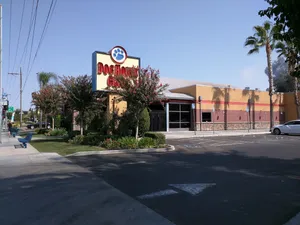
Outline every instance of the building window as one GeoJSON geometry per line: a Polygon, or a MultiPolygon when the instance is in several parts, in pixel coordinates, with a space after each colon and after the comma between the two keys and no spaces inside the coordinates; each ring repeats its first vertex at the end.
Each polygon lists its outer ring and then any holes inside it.
{"type": "Polygon", "coordinates": [[[212,116],[211,112],[202,112],[202,122],[212,122],[212,116]]]}
{"type": "Polygon", "coordinates": [[[169,104],[169,128],[190,128],[191,112],[191,105],[189,104],[169,104]]]}

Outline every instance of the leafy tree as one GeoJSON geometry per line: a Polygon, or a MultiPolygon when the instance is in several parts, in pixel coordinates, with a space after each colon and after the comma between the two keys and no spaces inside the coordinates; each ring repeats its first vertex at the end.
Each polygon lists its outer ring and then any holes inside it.
{"type": "Polygon", "coordinates": [[[275,38],[278,32],[278,28],[277,27],[272,25],[271,22],[266,21],[263,25],[264,26],[254,26],[254,35],[247,38],[244,45],[246,46],[250,46],[251,48],[248,53],[250,55],[254,53],[259,53],[259,49],[261,48],[265,48],[267,58],[268,72],[269,87],[270,107],[270,127],[272,128],[274,123],[273,120],[273,103],[272,98],[274,91],[273,73],[272,68],[272,63],[271,54],[276,42],[275,38]]]}
{"type": "Polygon", "coordinates": [[[284,0],[264,0],[270,5],[267,9],[264,10],[260,10],[258,14],[261,16],[266,16],[269,18],[273,18],[278,26],[281,27],[281,31],[283,31],[281,38],[287,41],[293,41],[293,42],[296,46],[299,52],[300,48],[300,25],[299,27],[300,21],[300,1],[284,0]]]}
{"type": "Polygon", "coordinates": [[[134,69],[128,76],[117,76],[116,80],[119,84],[120,88],[116,87],[114,88],[116,92],[122,98],[119,98],[127,102],[127,110],[132,113],[133,117],[132,118],[136,125],[135,126],[136,130],[135,134],[137,140],[139,134],[138,130],[139,126],[140,116],[143,110],[148,107],[152,103],[158,101],[163,97],[163,93],[166,89],[168,85],[162,85],[160,82],[159,71],[154,69],[150,67],[145,68],[147,69],[140,69],[138,76],[134,73],[134,69]]]}
{"type": "Polygon", "coordinates": [[[62,95],[61,88],[57,85],[48,85],[44,87],[43,87],[40,91],[32,93],[32,103],[37,107],[44,111],[45,114],[51,116],[52,118],[52,127],[54,130],[55,122],[55,116],[56,116],[61,113],[63,101],[62,100],[62,95]]]}
{"type": "Polygon", "coordinates": [[[83,131],[88,119],[92,120],[93,119],[88,117],[92,110],[93,111],[99,110],[103,104],[104,98],[97,96],[92,90],[92,81],[91,76],[85,75],[80,76],[76,77],[67,76],[69,77],[64,76],[61,78],[62,90],[64,94],[64,98],[66,102],[67,102],[71,109],[79,112],[80,124],[80,129],[81,135],[83,135],[83,131]]]}
{"type": "Polygon", "coordinates": [[[292,42],[278,42],[276,46],[277,53],[279,53],[279,57],[282,56],[286,57],[286,60],[288,64],[288,73],[292,78],[293,76],[293,86],[294,96],[297,112],[297,118],[300,118],[300,103],[298,93],[298,80],[297,76],[294,76],[294,73],[296,69],[297,64],[297,60],[298,54],[297,50],[295,46],[292,42]]]}
{"type": "MultiPolygon", "coordinates": [[[[58,79],[57,75],[55,73],[51,72],[41,72],[37,73],[37,80],[40,87],[40,89],[41,89],[46,86],[51,82],[49,81],[55,81],[53,82],[57,83],[58,79]]],[[[40,122],[39,127],[42,128],[43,113],[41,109],[40,110],[40,122]]],[[[47,116],[46,119],[47,121],[47,116]]]]}
{"type": "MultiPolygon", "coordinates": [[[[288,71],[288,67],[287,63],[283,57],[280,57],[272,63],[272,69],[274,76],[274,90],[277,92],[292,92],[293,90],[293,84],[292,86],[293,81],[292,77],[289,76],[288,71]]],[[[268,67],[266,67],[265,69],[265,73],[268,77],[269,72],[268,67]]]]}
{"type": "MultiPolygon", "coordinates": [[[[298,57],[297,58],[297,66],[300,60],[299,56],[300,48],[300,25],[299,27],[300,21],[300,1],[284,0],[265,0],[270,6],[264,10],[260,10],[258,14],[261,16],[266,16],[274,19],[278,28],[280,28],[280,32],[277,38],[288,43],[293,43],[297,52],[298,57]]],[[[293,76],[300,77],[300,67],[298,66],[295,69],[293,76]]]]}

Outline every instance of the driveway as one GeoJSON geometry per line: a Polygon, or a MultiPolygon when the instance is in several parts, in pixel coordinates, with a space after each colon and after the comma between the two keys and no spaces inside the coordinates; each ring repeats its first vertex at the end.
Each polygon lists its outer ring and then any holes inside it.
{"type": "Polygon", "coordinates": [[[199,138],[175,140],[169,140],[169,144],[174,144],[179,151],[171,153],[133,154],[111,155],[99,155],[72,157],[70,159],[82,166],[87,167],[97,175],[118,189],[136,199],[176,224],[183,225],[224,225],[282,225],[300,211],[300,137],[264,135],[252,135],[250,136],[199,138]]]}

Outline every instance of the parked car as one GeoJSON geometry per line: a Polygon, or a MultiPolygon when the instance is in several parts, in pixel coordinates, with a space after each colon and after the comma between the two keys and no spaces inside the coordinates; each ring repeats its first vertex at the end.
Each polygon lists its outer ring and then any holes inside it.
{"type": "MultiPolygon", "coordinates": [[[[39,128],[40,127],[40,123],[37,123],[33,124],[28,124],[27,127],[28,129],[32,129],[39,128]]],[[[48,122],[46,126],[45,124],[47,123],[43,122],[42,123],[42,128],[49,128],[47,129],[51,128],[51,124],[49,123],[48,122]]]]}
{"type": "Polygon", "coordinates": [[[293,121],[289,121],[283,124],[277,125],[272,128],[271,132],[276,135],[285,134],[300,134],[300,120],[291,120],[293,121]]]}

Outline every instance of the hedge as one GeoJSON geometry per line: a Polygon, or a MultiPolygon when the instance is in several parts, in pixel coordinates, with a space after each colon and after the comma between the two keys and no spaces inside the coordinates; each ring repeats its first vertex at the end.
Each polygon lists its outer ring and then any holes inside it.
{"type": "Polygon", "coordinates": [[[144,136],[147,137],[151,138],[155,140],[156,140],[156,141],[158,145],[162,145],[166,143],[166,139],[164,134],[160,133],[152,132],[146,132],[144,136]]]}

